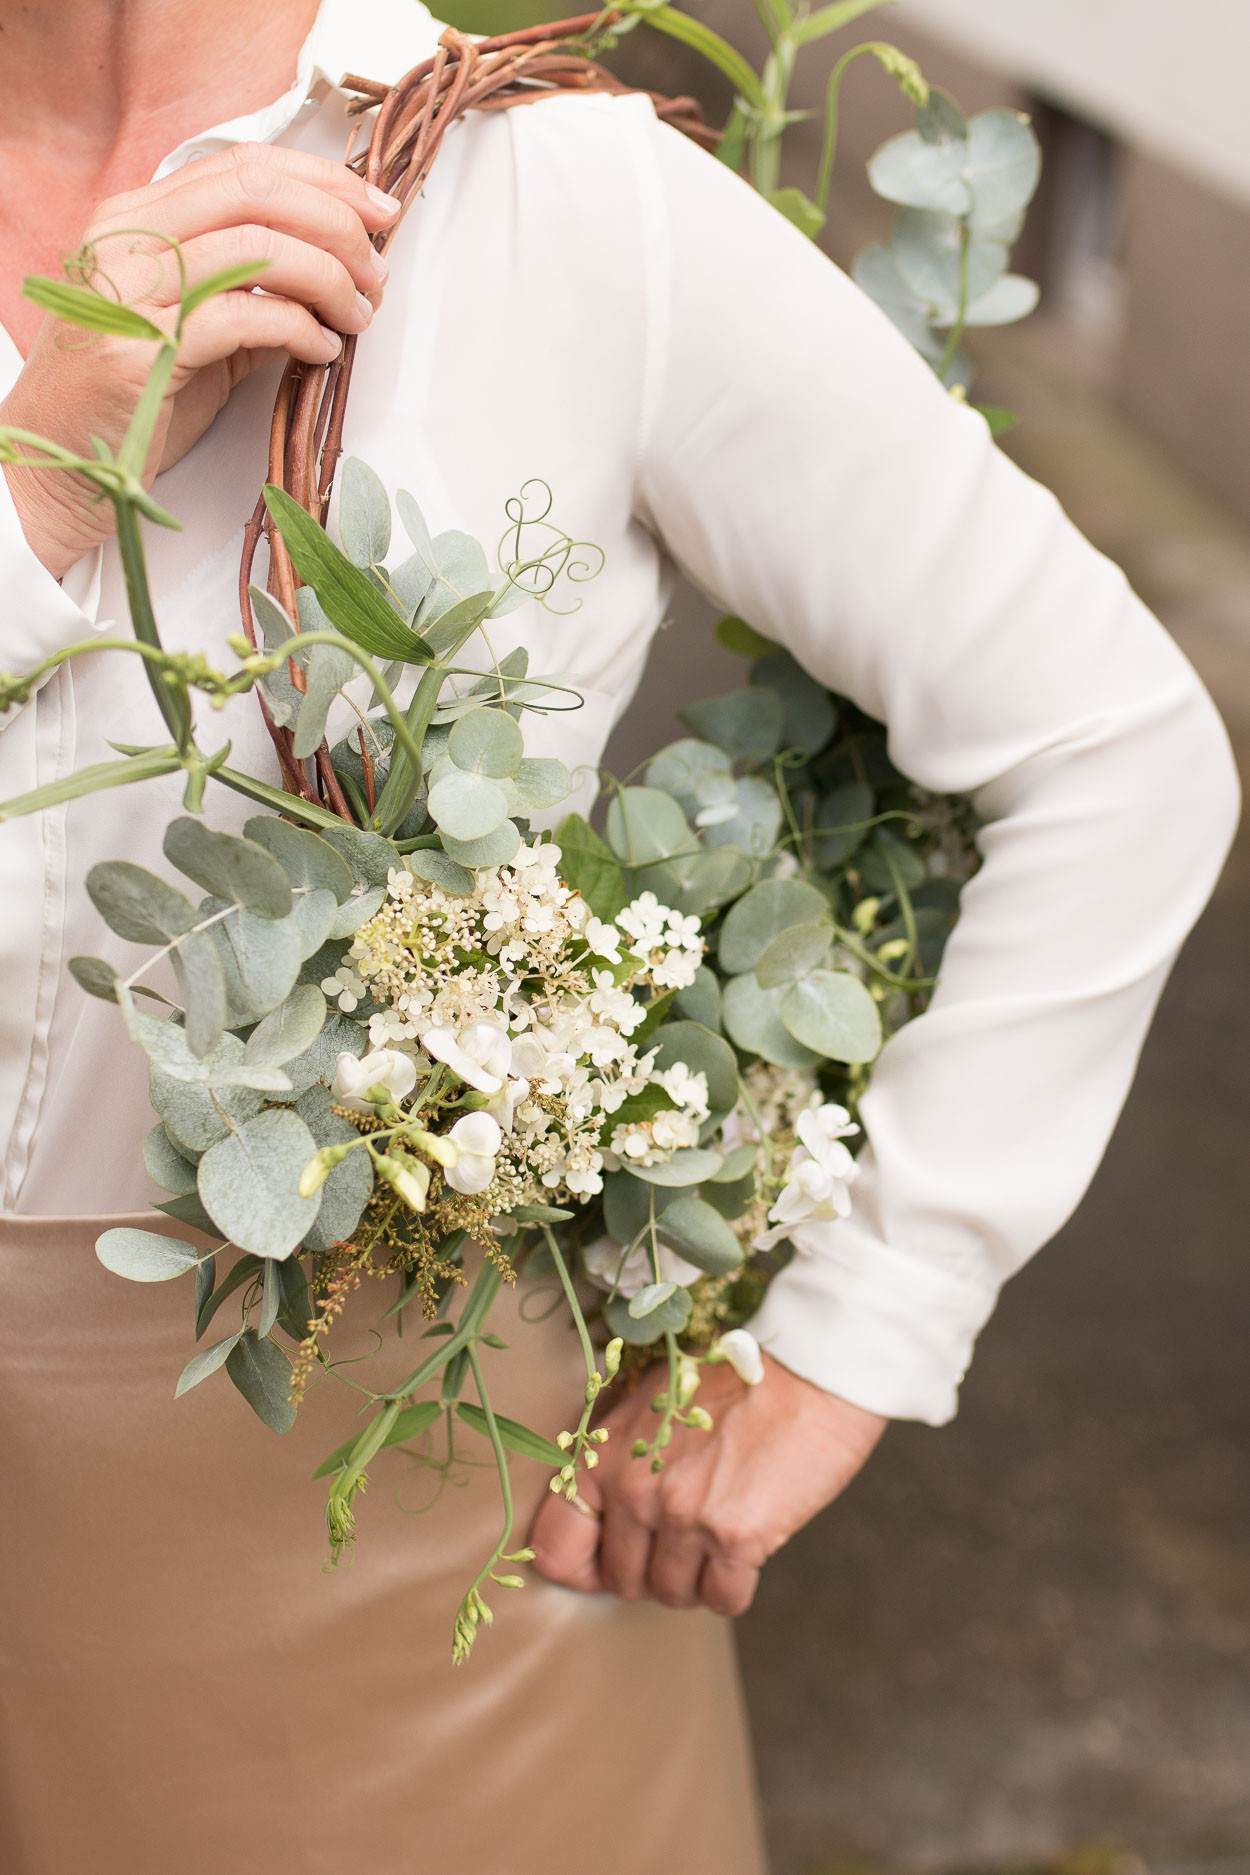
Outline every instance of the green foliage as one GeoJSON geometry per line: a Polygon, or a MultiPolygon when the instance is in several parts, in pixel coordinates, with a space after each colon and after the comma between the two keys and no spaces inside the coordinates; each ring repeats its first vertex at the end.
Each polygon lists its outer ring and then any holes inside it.
{"type": "Polygon", "coordinates": [[[312,1133],[295,1111],[269,1108],[242,1122],[206,1151],[199,1163],[197,1181],[200,1198],[222,1233],[240,1248],[260,1257],[284,1258],[296,1250],[314,1224],[322,1201],[320,1193],[302,1199],[298,1190],[300,1179],[316,1148],[312,1133]]]}
{"type": "Polygon", "coordinates": [[[703,1199],[690,1195],[681,1195],[659,1215],[656,1228],[660,1241],[706,1273],[718,1276],[730,1273],[741,1265],[744,1254],[743,1247],[723,1216],[703,1199]]]}
{"type": "Polygon", "coordinates": [[[132,1281],[153,1282],[170,1280],[194,1268],[197,1261],[197,1252],[183,1240],[132,1227],[119,1227],[105,1231],[96,1242],[96,1255],[105,1268],[132,1281]]]}

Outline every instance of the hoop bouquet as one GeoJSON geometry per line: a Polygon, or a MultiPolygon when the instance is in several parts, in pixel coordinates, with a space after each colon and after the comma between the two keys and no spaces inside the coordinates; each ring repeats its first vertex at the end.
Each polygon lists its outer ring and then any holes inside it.
{"type": "MultiPolygon", "coordinates": [[[[163,851],[180,884],[125,861],[96,864],[85,883],[105,924],[148,955],[125,976],[101,957],[71,960],[83,989],[111,1000],[148,1059],[155,1123],[142,1149],[171,1228],[106,1230],[96,1247],[107,1268],[139,1282],[193,1276],[195,1348],[175,1386],[179,1395],[223,1370],[266,1424],[285,1433],[310,1385],[344,1384],[344,1442],[323,1460],[331,1556],[351,1548],[366,1477],[385,1449],[447,1473],[464,1427],[487,1440],[500,1477],[504,1527],[455,1615],[456,1659],[490,1618],[488,1584],[518,1585],[509,1454],[549,1465],[552,1489],[572,1500],[608,1433],[594,1422],[603,1388],[663,1361],[653,1431],[635,1455],[659,1469],[675,1425],[711,1427],[697,1396],[702,1365],[728,1359],[748,1383],[763,1371],[748,1324],[772,1272],[851,1206],[860,1097],[883,1038],[924,1007],[976,848],[968,803],[922,794],[890,765],[883,730],[739,619],[722,620],[717,634],[748,661],[743,687],[683,712],[687,733],[622,782],[601,775],[602,830],[566,807],[576,780],[559,760],[526,755],[527,716],[579,705],[575,677],[531,672],[525,648],[495,658],[490,623],[524,603],[547,604],[593,571],[594,553],[557,529],[544,485],[526,485],[495,553],[458,531],[432,536],[415,501],[352,459],[338,469],[337,541],[326,532],[355,341],[328,368],[288,367],[274,412],[269,481],[245,537],[234,669],[163,649],[145,574],[140,518],[174,526],[140,479],[184,321],[208,295],[256,278],[249,267],[185,292],[172,336],[90,284],[29,280],[27,295],[70,324],[153,342],[150,382],[118,456],[76,459],[43,438],[0,430],[3,458],[88,476],[113,505],[135,636],[69,646],[30,675],[0,679],[0,708],[20,704],[65,659],[113,650],[141,657],[171,737],[3,805],[0,818],[35,812],[83,793],[182,771],[186,811],[167,828],[163,851]],[[565,1301],[585,1353],[586,1385],[576,1424],[533,1429],[495,1413],[478,1358],[501,1285],[541,1280],[565,1301]],[[241,771],[196,739],[195,692],[215,703],[252,691],[266,717],[283,786],[241,771]],[[422,1323],[411,1373],[378,1391],[336,1355],[335,1322],[371,1303],[380,1344],[422,1323]],[[229,787],[258,807],[239,836],[213,830],[202,815],[208,788],[229,787]],[[250,578],[263,537],[270,547],[267,587],[250,578]]],[[[1004,233],[1037,182],[1028,127],[969,127],[896,53],[871,45],[916,99],[919,124],[875,160],[896,195],[927,196],[867,267],[954,386],[965,381],[956,341],[982,293],[1011,296],[1004,233]],[[902,302],[925,250],[943,291],[902,302]]],[[[370,180],[411,201],[455,116],[575,89],[621,87],[586,58],[587,37],[622,29],[619,14],[474,45],[449,30],[435,58],[392,89],[356,82],[362,112],[378,107],[361,167],[370,180]]],[[[745,86],[730,126],[737,151],[772,122],[745,86]]],[[[662,109],[708,141],[690,105],[662,109]]]]}

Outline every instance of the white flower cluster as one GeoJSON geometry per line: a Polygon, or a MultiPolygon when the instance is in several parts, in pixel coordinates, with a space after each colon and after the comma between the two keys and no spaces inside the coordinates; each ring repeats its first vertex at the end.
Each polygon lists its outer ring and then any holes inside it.
{"type": "Polygon", "coordinates": [[[348,1014],[366,1005],[371,1055],[341,1058],[332,1092],[350,1107],[374,1111],[369,1092],[381,1088],[395,1104],[435,1086],[439,1105],[469,1088],[478,1099],[442,1136],[444,1177],[453,1191],[486,1196],[497,1213],[538,1198],[589,1197],[602,1189],[602,1172],[624,1163],[652,1164],[695,1142],[709,1109],[706,1078],[675,1062],[660,1070],[655,1049],[642,1050],[630,1039],[647,1015],[637,988],[661,992],[690,985],[703,955],[698,920],[673,912],[645,892],[612,921],[600,920],[559,875],[560,850],[538,838],[520,849],[510,865],[478,871],[473,893],[459,898],[404,869],[390,872],[386,902],[357,934],[341,966],[321,987],[348,1014]]]}

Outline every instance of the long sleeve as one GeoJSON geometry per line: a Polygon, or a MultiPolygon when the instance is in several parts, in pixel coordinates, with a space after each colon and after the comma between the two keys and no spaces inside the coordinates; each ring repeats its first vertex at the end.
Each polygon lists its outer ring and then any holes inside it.
{"type": "Polygon", "coordinates": [[[651,289],[654,377],[639,483],[640,511],[694,580],[887,725],[893,761],[923,787],[974,794],[984,866],[968,887],[930,1009],[885,1046],[862,1109],[868,1139],[851,1219],[822,1231],[776,1280],[754,1327],[763,1345],[793,1370],[869,1409],[941,1424],[954,1413],[957,1386],[1001,1284],[1068,1218],[1090,1181],[1123,1103],[1163,981],[1216,879],[1237,820],[1237,781],[1222,726],[1194,671],[1118,572],[992,443],[982,418],[953,402],[886,319],[833,266],[738,180],[665,129],[648,139],[656,250],[651,289]]]}
{"type": "MultiPolygon", "coordinates": [[[[99,552],[90,555],[72,569],[61,584],[49,573],[27,542],[13,501],[6,474],[0,472],[0,672],[24,676],[62,647],[90,635],[96,627],[99,552]]],[[[16,710],[0,715],[0,729],[13,720],[16,710]]]]}

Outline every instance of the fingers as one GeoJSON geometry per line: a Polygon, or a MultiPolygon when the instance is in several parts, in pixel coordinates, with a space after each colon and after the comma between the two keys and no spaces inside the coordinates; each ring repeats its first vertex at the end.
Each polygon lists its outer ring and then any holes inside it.
{"type": "Polygon", "coordinates": [[[697,1605],[700,1599],[700,1582],[708,1557],[707,1544],[696,1530],[663,1524],[652,1540],[646,1575],[647,1591],[658,1601],[669,1607],[688,1608],[697,1605]]]}
{"type": "Polygon", "coordinates": [[[356,213],[371,233],[391,224],[399,210],[398,200],[372,188],[343,164],[296,149],[260,143],[244,143],[197,160],[142,189],[117,194],[100,205],[99,216],[115,226],[125,223],[144,226],[143,217],[132,212],[139,207],[148,208],[167,201],[192,179],[222,177],[240,169],[251,171],[261,166],[332,195],[356,213]]]}
{"type": "Polygon", "coordinates": [[[759,1579],[759,1569],[719,1554],[708,1556],[699,1579],[699,1599],[711,1612],[728,1617],[735,1617],[745,1613],[753,1599],[759,1579]]]}
{"type": "MultiPolygon", "coordinates": [[[[256,281],[266,293],[298,301],[315,313],[320,322],[339,332],[361,332],[372,319],[374,306],[357,288],[351,275],[339,260],[321,248],[254,223],[187,241],[181,251],[189,285],[193,286],[224,269],[256,262],[256,281]]],[[[180,283],[176,266],[165,266],[162,296],[170,304],[178,297],[180,283]]]]}
{"type": "Polygon", "coordinates": [[[282,350],[309,364],[325,364],[338,355],[342,344],[339,334],[322,325],[306,307],[274,295],[232,290],[206,301],[187,321],[179,353],[179,367],[187,373],[232,357],[237,351],[282,350]]]}
{"type": "Polygon", "coordinates": [[[548,1495],[538,1510],[528,1539],[535,1552],[534,1565],[537,1572],[552,1582],[587,1593],[596,1593],[602,1589],[598,1556],[600,1532],[599,1516],[582,1513],[559,1497],[548,1495]]]}
{"type": "Polygon", "coordinates": [[[641,1600],[648,1592],[648,1568],[653,1534],[616,1495],[609,1494],[606,1498],[600,1538],[599,1572],[603,1588],[625,1600],[641,1600]]]}
{"type": "Polygon", "coordinates": [[[150,235],[133,232],[139,228],[186,244],[202,236],[231,229],[264,228],[296,238],[332,255],[347,270],[358,292],[376,292],[386,271],[369,239],[369,229],[379,226],[379,212],[364,217],[359,202],[350,205],[334,192],[290,174],[286,168],[268,161],[239,161],[218,170],[206,165],[189,165],[180,186],[158,199],[113,200],[94,222],[89,237],[100,250],[102,268],[109,270],[111,233],[148,253],[154,248],[150,235]]]}

